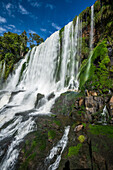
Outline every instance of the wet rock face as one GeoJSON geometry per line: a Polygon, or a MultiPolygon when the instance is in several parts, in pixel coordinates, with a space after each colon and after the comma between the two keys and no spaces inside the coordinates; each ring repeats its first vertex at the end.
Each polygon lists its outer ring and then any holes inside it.
{"type": "Polygon", "coordinates": [[[52,108],[51,111],[52,113],[65,115],[69,115],[71,112],[73,108],[74,102],[77,108],[78,106],[78,100],[76,103],[76,97],[77,93],[75,92],[67,92],[63,94],[55,101],[55,103],[52,108]]]}
{"type": "Polygon", "coordinates": [[[113,123],[113,96],[112,96],[109,102],[109,106],[108,104],[109,108],[109,110],[111,118],[110,124],[111,123],[113,123]]]}
{"type": "Polygon", "coordinates": [[[104,106],[104,102],[102,98],[101,97],[97,97],[89,96],[90,97],[85,97],[85,102],[86,112],[90,114],[96,113],[100,108],[102,110],[104,106]]]}
{"type": "Polygon", "coordinates": [[[64,152],[61,160],[60,165],[58,170],[60,170],[64,168],[64,170],[66,169],[66,164],[67,164],[69,169],[71,170],[83,169],[93,169],[102,170],[107,169],[112,170],[113,168],[113,156],[112,158],[113,150],[111,149],[113,142],[113,141],[111,137],[109,139],[108,134],[108,132],[110,129],[113,131],[113,128],[112,127],[104,126],[99,126],[99,125],[95,127],[95,124],[90,130],[90,125],[87,124],[85,128],[80,131],[76,133],[74,133],[74,129],[72,126],[69,136],[69,140],[67,148],[64,152]],[[83,135],[84,135],[85,139],[81,144],[80,142],[78,139],[78,138],[83,135]],[[103,130],[103,134],[102,136],[102,132],[103,130]],[[107,131],[106,129],[108,129],[108,131],[107,131]]]}
{"type": "Polygon", "coordinates": [[[112,57],[112,53],[113,53],[112,47],[108,47],[108,53],[109,57],[112,57]]]}
{"type": "Polygon", "coordinates": [[[77,93],[68,92],[61,95],[56,101],[51,110],[51,112],[56,114],[69,115],[67,116],[71,117],[77,121],[93,121],[93,119],[99,120],[100,115],[102,112],[106,104],[108,109],[109,108],[111,114],[113,115],[113,106],[111,101],[109,104],[110,96],[109,94],[105,96],[97,96],[97,93],[95,92],[87,92],[86,96],[82,95],[82,96],[77,94],[77,93]],[[96,115],[96,116],[93,115],[97,114],[96,115]]]}
{"type": "MultiPolygon", "coordinates": [[[[57,117],[51,116],[39,116],[37,120],[36,119],[37,129],[36,131],[29,134],[25,137],[25,141],[22,143],[21,144],[20,149],[21,147],[20,151],[18,165],[17,163],[16,169],[21,170],[36,170],[34,169],[43,170],[47,170],[49,165],[53,163],[51,162],[50,161],[48,165],[46,165],[45,160],[48,155],[49,155],[50,151],[58,142],[62,137],[64,132],[65,126],[69,125],[70,123],[70,121],[68,117],[60,116],[56,118],[57,117]]],[[[53,162],[56,160],[52,160],[53,162]]]]}
{"type": "Polygon", "coordinates": [[[43,95],[39,93],[38,92],[35,104],[35,107],[40,106],[41,106],[41,99],[45,96],[43,95]]]}

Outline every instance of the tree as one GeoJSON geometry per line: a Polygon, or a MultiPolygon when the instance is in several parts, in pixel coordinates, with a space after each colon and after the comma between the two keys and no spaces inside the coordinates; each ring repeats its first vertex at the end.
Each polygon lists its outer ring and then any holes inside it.
{"type": "Polygon", "coordinates": [[[35,46],[37,46],[43,42],[44,41],[43,38],[41,38],[38,34],[32,33],[34,34],[30,33],[29,34],[29,38],[28,42],[30,43],[30,47],[31,49],[35,46]]]}
{"type": "Polygon", "coordinates": [[[19,35],[15,33],[8,32],[3,34],[3,36],[0,36],[0,62],[4,63],[5,61],[6,65],[6,72],[5,77],[6,79],[9,74],[14,68],[14,64],[18,62],[19,60],[23,58],[28,51],[36,45],[38,45],[44,41],[38,34],[33,34],[29,33],[29,37],[28,39],[27,34],[25,30],[23,31],[25,32],[23,32],[19,35]],[[29,45],[30,42],[30,48],[28,47],[29,45]]]}

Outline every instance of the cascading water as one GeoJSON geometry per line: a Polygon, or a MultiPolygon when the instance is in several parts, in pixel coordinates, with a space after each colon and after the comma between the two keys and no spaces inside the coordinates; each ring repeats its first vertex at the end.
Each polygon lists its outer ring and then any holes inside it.
{"type": "Polygon", "coordinates": [[[89,72],[91,65],[91,60],[93,53],[93,44],[94,30],[94,5],[92,5],[91,8],[91,24],[90,37],[90,56],[89,57],[88,64],[86,72],[86,76],[85,80],[86,82],[89,76],[89,72]]]}
{"type": "Polygon", "coordinates": [[[62,138],[58,143],[56,146],[54,146],[50,152],[49,156],[47,157],[45,161],[47,165],[48,161],[50,163],[53,158],[57,155],[56,161],[48,167],[48,170],[56,170],[58,168],[61,158],[61,156],[67,144],[68,140],[68,136],[70,128],[70,126],[67,126],[65,129],[65,130],[64,134],[62,138]],[[60,154],[58,154],[58,153],[61,148],[60,154]]]}
{"type": "MultiPolygon", "coordinates": [[[[0,164],[0,170],[4,170],[13,169],[17,160],[19,153],[19,144],[28,133],[36,129],[35,121],[33,116],[40,114],[46,114],[50,113],[51,108],[54,103],[56,98],[62,93],[66,91],[70,88],[77,90],[79,85],[77,77],[79,64],[80,60],[80,52],[81,44],[80,37],[82,37],[81,21],[78,16],[77,21],[75,27],[72,22],[65,26],[64,31],[62,34],[62,38],[58,35],[60,35],[59,31],[56,32],[49,38],[43,43],[37,47],[34,47],[31,52],[30,50],[25,57],[20,63],[18,67],[15,71],[14,75],[10,76],[8,80],[5,88],[0,91],[0,126],[1,130],[0,135],[0,146],[3,144],[4,140],[4,146],[7,145],[7,139],[10,144],[6,152],[0,147],[0,154],[4,155],[2,160],[0,164]],[[44,97],[40,101],[40,105],[36,104],[37,99],[37,95],[41,93],[44,97]],[[54,97],[48,100],[48,96],[53,93],[54,97]],[[62,39],[62,45],[61,47],[60,40],[62,39]]],[[[65,147],[67,142],[69,129],[67,126],[64,136],[59,144],[61,144],[62,151],[58,158],[60,160],[62,153],[65,147]],[[61,142],[64,138],[66,139],[65,144],[61,142]]],[[[50,166],[56,166],[56,162],[55,164],[50,166]]]]}
{"type": "Polygon", "coordinates": [[[101,114],[101,120],[99,122],[103,124],[103,125],[107,125],[107,118],[109,118],[108,110],[107,110],[106,106],[105,106],[102,113],[101,114]]]}

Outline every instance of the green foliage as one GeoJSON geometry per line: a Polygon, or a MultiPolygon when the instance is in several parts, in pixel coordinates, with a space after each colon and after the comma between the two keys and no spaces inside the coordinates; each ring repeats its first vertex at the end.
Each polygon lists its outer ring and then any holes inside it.
{"type": "Polygon", "coordinates": [[[105,135],[110,138],[113,138],[113,127],[111,126],[103,125],[105,126],[99,125],[91,125],[90,123],[89,128],[89,130],[92,134],[97,135],[105,135]]]}
{"type": "Polygon", "coordinates": [[[78,138],[79,142],[82,143],[86,140],[85,139],[84,135],[80,135],[78,138]]]}
{"type": "Polygon", "coordinates": [[[53,130],[49,130],[48,133],[48,139],[54,139],[56,136],[56,132],[53,130]]]}
{"type": "Polygon", "coordinates": [[[82,39],[82,55],[85,56],[86,59],[89,54],[89,49],[88,45],[86,41],[88,40],[86,39],[88,38],[84,37],[82,39]]]}
{"type": "Polygon", "coordinates": [[[39,35],[35,34],[30,34],[29,38],[28,39],[27,35],[25,31],[19,35],[15,33],[7,32],[9,33],[4,33],[3,36],[0,36],[0,62],[1,60],[3,64],[5,61],[6,65],[5,76],[4,78],[6,79],[8,77],[9,73],[13,71],[14,70],[14,66],[19,60],[23,58],[28,51],[29,49],[29,47],[27,47],[29,41],[30,43],[30,48],[31,48],[35,45],[33,44],[39,45],[42,41],[43,43],[43,40],[39,35]]]}
{"type": "Polygon", "coordinates": [[[98,145],[97,143],[96,145],[92,145],[92,150],[93,152],[97,152],[98,153],[99,152],[98,145]]]}
{"type": "Polygon", "coordinates": [[[62,46],[62,40],[64,29],[66,27],[62,27],[64,28],[60,28],[62,29],[59,31],[60,43],[62,46]]]}
{"type": "Polygon", "coordinates": [[[75,16],[75,18],[73,20],[73,24],[75,27],[76,24],[77,16],[75,16]]]}
{"type": "Polygon", "coordinates": [[[56,125],[61,126],[61,122],[58,120],[54,120],[54,122],[56,125]]]}
{"type": "Polygon", "coordinates": [[[82,146],[82,144],[80,143],[76,146],[69,147],[68,156],[69,157],[76,156],[79,152],[79,151],[82,146]]]}
{"type": "Polygon", "coordinates": [[[35,46],[37,46],[44,41],[43,38],[42,38],[37,34],[35,33],[31,34],[33,33],[29,33],[29,37],[28,42],[30,43],[30,47],[31,49],[35,46]]]}
{"type": "Polygon", "coordinates": [[[98,90],[103,93],[108,91],[112,86],[113,81],[112,80],[110,77],[110,73],[109,66],[110,60],[108,54],[107,44],[106,41],[102,41],[102,42],[98,44],[95,48],[93,52],[87,60],[85,59],[82,63],[80,70],[79,79],[80,77],[80,87],[82,90],[84,83],[85,85],[85,87],[92,90],[98,90]]]}
{"type": "Polygon", "coordinates": [[[96,1],[94,5],[95,11],[96,12],[100,11],[101,7],[100,1],[96,1]]]}
{"type": "Polygon", "coordinates": [[[86,123],[82,123],[82,124],[84,127],[85,128],[86,127],[86,123]]]}

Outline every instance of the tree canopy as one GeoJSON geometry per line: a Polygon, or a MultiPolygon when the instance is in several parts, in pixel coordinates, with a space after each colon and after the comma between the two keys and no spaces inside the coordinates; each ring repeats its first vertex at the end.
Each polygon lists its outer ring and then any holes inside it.
{"type": "Polygon", "coordinates": [[[37,34],[33,33],[33,34],[31,33],[30,32],[28,37],[26,31],[23,32],[19,35],[15,33],[9,32],[3,34],[3,36],[0,36],[0,62],[4,63],[4,62],[6,63],[5,78],[7,78],[7,77],[12,70],[13,70],[14,66],[15,62],[16,63],[25,56],[26,53],[35,46],[37,46],[44,41],[43,38],[42,38],[37,34]]]}

